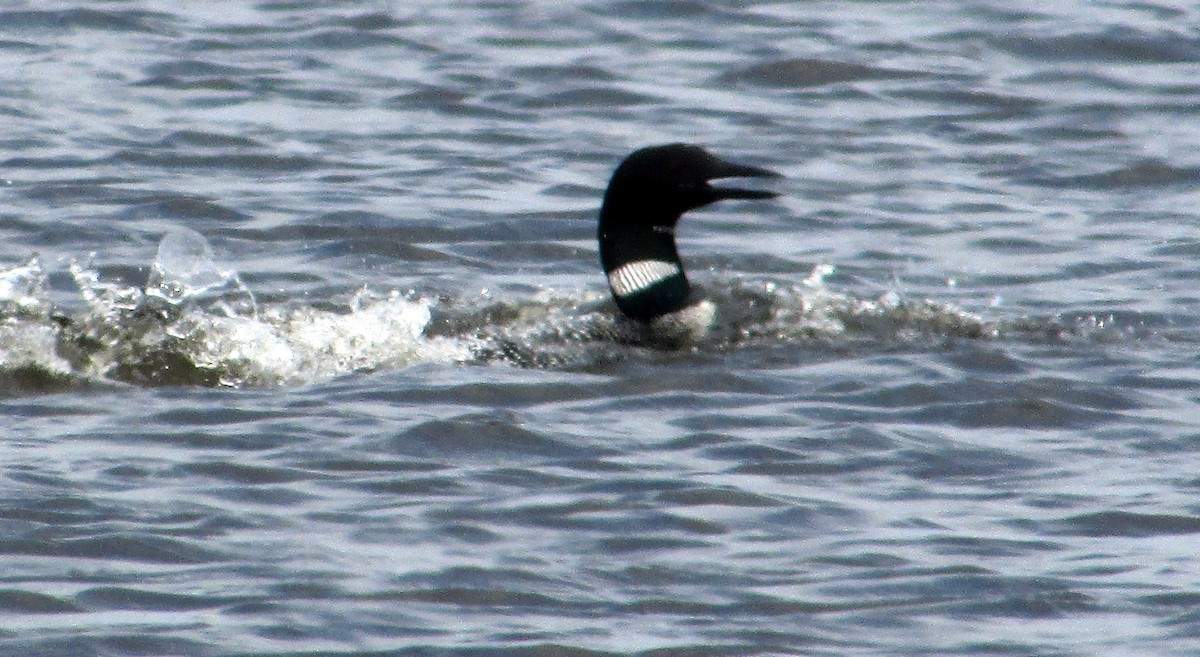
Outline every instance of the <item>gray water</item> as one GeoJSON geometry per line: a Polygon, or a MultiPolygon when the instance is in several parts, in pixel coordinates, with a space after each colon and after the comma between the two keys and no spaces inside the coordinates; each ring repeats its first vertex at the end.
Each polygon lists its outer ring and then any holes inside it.
{"type": "Polygon", "coordinates": [[[1187,2],[221,2],[217,3],[14,1],[0,7],[0,479],[0,654],[17,656],[182,655],[688,655],[1194,655],[1200,652],[1200,294],[1200,220],[1200,11],[1187,2]],[[674,141],[699,142],[723,157],[780,171],[780,200],[724,203],[686,216],[678,234],[689,270],[728,315],[719,337],[676,352],[637,344],[608,305],[594,245],[596,209],[611,168],[635,147],[674,141]]]}

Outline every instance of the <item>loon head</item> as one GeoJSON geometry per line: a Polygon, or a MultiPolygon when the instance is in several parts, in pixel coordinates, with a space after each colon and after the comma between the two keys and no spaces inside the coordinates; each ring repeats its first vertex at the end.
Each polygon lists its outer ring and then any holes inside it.
{"type": "Polygon", "coordinates": [[[777,173],[764,169],[725,161],[694,145],[677,143],[643,148],[632,153],[617,167],[608,185],[600,212],[598,237],[600,257],[613,296],[622,313],[635,320],[650,321],[691,305],[690,288],[677,252],[674,236],[675,226],[683,213],[723,199],[767,199],[778,195],[768,191],[711,186],[711,180],[735,177],[779,177],[777,173]]]}

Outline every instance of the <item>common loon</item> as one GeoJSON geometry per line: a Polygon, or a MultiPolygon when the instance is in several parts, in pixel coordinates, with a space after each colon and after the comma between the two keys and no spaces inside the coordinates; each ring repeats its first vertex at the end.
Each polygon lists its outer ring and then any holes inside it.
{"type": "Polygon", "coordinates": [[[769,191],[711,186],[710,180],[735,177],[780,177],[778,173],[766,169],[724,161],[696,145],[675,143],[639,149],[624,159],[615,170],[605,193],[599,216],[598,237],[600,258],[614,300],[623,315],[649,326],[654,337],[676,344],[691,342],[707,331],[715,315],[715,306],[690,286],[676,248],[675,227],[683,213],[723,199],[768,199],[779,195],[769,191]]]}

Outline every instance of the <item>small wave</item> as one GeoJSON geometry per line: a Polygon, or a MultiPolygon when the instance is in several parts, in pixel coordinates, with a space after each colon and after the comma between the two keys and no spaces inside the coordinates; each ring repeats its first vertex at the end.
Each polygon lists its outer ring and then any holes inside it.
{"type": "Polygon", "coordinates": [[[60,10],[24,10],[0,12],[0,23],[9,31],[37,31],[60,32],[77,29],[91,29],[119,33],[159,33],[170,32],[168,14],[144,11],[120,10],[99,10],[88,8],[77,8],[60,10]]]}
{"type": "Polygon", "coordinates": [[[225,170],[235,170],[262,175],[274,175],[279,173],[308,171],[330,166],[343,166],[348,169],[357,168],[351,163],[332,163],[313,156],[264,153],[228,153],[205,155],[185,153],[152,152],[143,150],[120,150],[114,156],[115,160],[125,163],[166,168],[215,168],[225,170]]]}
{"type": "Polygon", "coordinates": [[[716,79],[722,83],[747,83],[760,86],[784,88],[802,88],[871,80],[911,78],[919,76],[917,72],[877,67],[862,64],[810,58],[797,58],[755,64],[745,68],[723,74],[716,79]]]}
{"type": "Polygon", "coordinates": [[[1113,510],[1102,511],[1072,516],[1053,523],[1047,523],[1048,533],[1097,537],[1138,537],[1191,534],[1200,533],[1200,517],[1186,515],[1152,514],[1113,510]]]}
{"type": "Polygon", "coordinates": [[[1147,159],[1130,165],[1104,172],[1071,176],[1048,177],[1038,180],[1042,184],[1049,187],[1072,188],[1080,187],[1098,189],[1153,188],[1187,184],[1190,188],[1200,181],[1200,167],[1177,166],[1157,159],[1147,159]]]}
{"type": "Polygon", "coordinates": [[[1200,42],[1193,35],[1166,31],[1156,32],[1121,26],[1110,26],[1100,31],[1065,34],[1007,34],[990,39],[998,48],[1042,62],[1068,61],[1109,62],[1143,65],[1188,63],[1200,60],[1200,42]]]}

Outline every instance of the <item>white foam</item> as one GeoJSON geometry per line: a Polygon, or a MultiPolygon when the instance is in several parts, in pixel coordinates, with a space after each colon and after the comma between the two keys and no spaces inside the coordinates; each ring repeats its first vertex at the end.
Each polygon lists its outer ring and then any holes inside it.
{"type": "Polygon", "coordinates": [[[464,342],[446,338],[425,338],[422,333],[430,320],[430,304],[426,299],[411,300],[395,294],[386,298],[365,303],[345,314],[305,307],[265,309],[257,318],[216,316],[210,314],[188,313],[169,328],[175,346],[198,367],[216,372],[222,384],[232,386],[294,385],[311,383],[354,372],[398,368],[422,362],[455,362],[469,360],[470,353],[464,342]]]}
{"type": "Polygon", "coordinates": [[[955,337],[995,337],[998,329],[977,315],[954,306],[925,299],[905,299],[893,291],[887,291],[873,299],[831,290],[825,282],[835,271],[833,265],[816,265],[810,275],[799,286],[769,285],[763,290],[770,308],[770,318],[742,332],[757,338],[767,337],[778,340],[795,340],[808,338],[858,340],[908,341],[926,338],[955,337]]]}
{"type": "Polygon", "coordinates": [[[43,311],[48,306],[43,292],[44,274],[40,261],[37,257],[33,257],[24,265],[11,268],[0,272],[0,302],[9,314],[35,314],[43,311]]]}
{"type": "Polygon", "coordinates": [[[0,369],[7,370],[32,367],[54,374],[66,374],[70,372],[70,365],[58,355],[56,350],[58,327],[48,319],[50,305],[44,294],[45,276],[39,258],[33,257],[23,265],[0,271],[0,369]]]}
{"type": "Polygon", "coordinates": [[[0,325],[0,370],[11,370],[33,367],[52,374],[67,375],[71,373],[71,367],[66,361],[57,355],[56,348],[58,333],[57,327],[46,324],[30,322],[7,322],[0,325]]]}
{"type": "Polygon", "coordinates": [[[99,376],[115,373],[167,382],[215,382],[230,386],[302,385],[357,371],[396,368],[423,362],[456,362],[470,359],[467,341],[423,336],[431,318],[430,301],[394,293],[380,296],[364,290],[352,298],[345,313],[308,307],[277,306],[259,310],[234,269],[217,266],[207,242],[196,232],[184,229],[169,233],[161,242],[151,279],[146,289],[101,280],[95,269],[73,262],[70,269],[91,311],[74,318],[69,329],[78,344],[88,345],[76,359],[84,375],[99,376]],[[177,368],[179,373],[155,371],[159,360],[177,368]]]}

